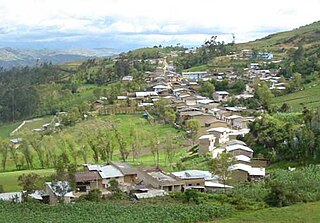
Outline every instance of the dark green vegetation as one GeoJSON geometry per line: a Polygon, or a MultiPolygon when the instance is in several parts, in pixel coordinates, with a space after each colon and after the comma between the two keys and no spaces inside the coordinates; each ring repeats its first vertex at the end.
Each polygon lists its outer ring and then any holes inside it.
{"type": "Polygon", "coordinates": [[[320,123],[320,110],[312,111],[307,109],[303,109],[302,114],[283,113],[267,114],[262,116],[262,118],[255,121],[250,125],[250,133],[244,137],[245,139],[250,146],[255,149],[255,155],[262,154],[266,157],[270,158],[272,162],[286,161],[295,163],[300,165],[304,165],[310,163],[319,163],[320,159],[319,135],[320,133],[319,129],[320,123]]]}
{"type": "Polygon", "coordinates": [[[71,222],[120,222],[139,222],[143,223],[150,222],[195,222],[212,220],[218,217],[225,216],[229,212],[227,208],[205,205],[195,205],[169,204],[165,205],[161,204],[123,204],[123,205],[95,203],[78,203],[70,205],[64,205],[50,206],[39,204],[24,203],[22,204],[13,204],[1,202],[0,205],[0,219],[4,220],[11,223],[20,222],[71,222]]]}

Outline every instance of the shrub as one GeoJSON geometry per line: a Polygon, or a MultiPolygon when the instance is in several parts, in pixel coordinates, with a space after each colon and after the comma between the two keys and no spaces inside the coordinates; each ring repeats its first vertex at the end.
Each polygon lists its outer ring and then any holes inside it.
{"type": "Polygon", "coordinates": [[[86,199],[90,201],[94,201],[96,202],[100,201],[102,196],[102,192],[98,189],[94,189],[94,190],[89,191],[88,196],[87,194],[86,199]]]}

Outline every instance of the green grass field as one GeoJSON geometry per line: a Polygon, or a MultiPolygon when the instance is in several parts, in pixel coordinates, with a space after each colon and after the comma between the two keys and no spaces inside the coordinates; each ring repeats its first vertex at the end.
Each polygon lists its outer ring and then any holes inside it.
{"type": "Polygon", "coordinates": [[[199,66],[192,67],[190,68],[183,71],[185,72],[193,72],[206,71],[208,69],[207,65],[201,65],[199,66]]]}
{"type": "Polygon", "coordinates": [[[31,131],[34,129],[41,128],[44,124],[49,123],[50,123],[53,117],[54,116],[43,116],[45,117],[38,118],[31,120],[27,120],[24,126],[19,129],[14,135],[18,134],[22,132],[31,131]]]}
{"type": "Polygon", "coordinates": [[[275,105],[280,106],[284,103],[287,103],[290,107],[290,111],[293,112],[301,112],[305,106],[310,109],[315,109],[320,107],[320,80],[313,82],[304,86],[304,90],[285,95],[284,96],[276,97],[272,100],[272,104],[275,105]]]}
{"type": "Polygon", "coordinates": [[[315,202],[313,203],[309,203],[299,204],[287,207],[279,208],[269,208],[256,211],[248,211],[238,212],[228,218],[215,221],[212,223],[320,223],[320,202],[315,202]]]}
{"type": "Polygon", "coordinates": [[[15,123],[5,124],[1,126],[0,127],[0,137],[4,138],[8,138],[10,137],[10,133],[15,129],[21,124],[21,122],[17,122],[15,123]]]}
{"type": "Polygon", "coordinates": [[[10,192],[21,191],[22,188],[18,185],[18,181],[17,180],[20,175],[24,174],[35,173],[45,177],[49,176],[54,173],[54,170],[52,169],[41,169],[39,170],[26,170],[20,171],[6,172],[0,173],[0,185],[3,185],[3,188],[5,192],[10,192]]]}

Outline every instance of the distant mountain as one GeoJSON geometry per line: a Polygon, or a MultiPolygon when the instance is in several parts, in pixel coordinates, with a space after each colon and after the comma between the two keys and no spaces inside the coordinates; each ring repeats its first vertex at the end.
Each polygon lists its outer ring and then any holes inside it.
{"type": "Polygon", "coordinates": [[[115,55],[119,53],[116,49],[106,48],[88,49],[76,49],[62,50],[40,49],[35,50],[33,49],[18,49],[6,47],[7,48],[0,48],[0,67],[9,68],[15,66],[24,66],[28,65],[31,66],[35,65],[39,63],[48,62],[55,64],[61,64],[66,63],[71,61],[87,59],[97,57],[107,57],[115,55]]]}

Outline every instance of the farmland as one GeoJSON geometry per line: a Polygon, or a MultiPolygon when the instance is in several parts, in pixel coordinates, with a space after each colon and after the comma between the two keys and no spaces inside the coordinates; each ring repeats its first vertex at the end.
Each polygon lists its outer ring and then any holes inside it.
{"type": "Polygon", "coordinates": [[[316,81],[309,84],[305,85],[303,90],[289,94],[283,96],[277,97],[274,98],[272,102],[273,105],[281,106],[283,103],[287,103],[290,107],[290,111],[293,112],[301,112],[305,106],[310,109],[315,109],[319,107],[320,107],[320,81],[316,81]]]}
{"type": "Polygon", "coordinates": [[[114,204],[92,203],[78,203],[71,205],[65,205],[49,206],[41,204],[31,203],[13,204],[0,202],[0,221],[4,220],[11,223],[20,222],[74,222],[80,223],[83,222],[115,222],[119,223],[124,222],[146,223],[151,222],[192,222],[207,221],[215,219],[217,217],[225,216],[228,212],[228,208],[222,207],[218,207],[211,205],[173,204],[164,205],[162,204],[135,203],[127,204],[114,204]]]}

